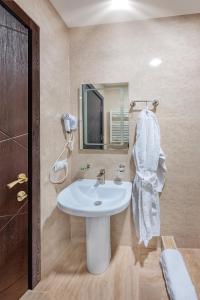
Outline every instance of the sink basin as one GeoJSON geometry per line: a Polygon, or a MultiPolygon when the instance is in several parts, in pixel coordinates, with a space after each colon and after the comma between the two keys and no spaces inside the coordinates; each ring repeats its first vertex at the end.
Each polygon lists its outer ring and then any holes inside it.
{"type": "Polygon", "coordinates": [[[82,179],[76,181],[60,192],[57,198],[57,204],[58,208],[66,213],[76,216],[86,217],[86,241],[87,263],[88,271],[95,274],[99,274],[105,271],[109,265],[111,254],[110,231],[110,216],[121,212],[126,209],[129,205],[131,197],[131,189],[132,185],[131,182],[122,182],[106,181],[104,185],[95,180],[86,179],[82,179]]]}
{"type": "Polygon", "coordinates": [[[58,196],[57,200],[57,204],[60,209],[65,212],[72,215],[86,217],[101,217],[110,216],[119,213],[128,207],[130,201],[131,191],[131,182],[121,182],[118,184],[112,181],[108,181],[104,184],[100,184],[95,180],[82,179],[76,181],[63,190],[58,196]]]}

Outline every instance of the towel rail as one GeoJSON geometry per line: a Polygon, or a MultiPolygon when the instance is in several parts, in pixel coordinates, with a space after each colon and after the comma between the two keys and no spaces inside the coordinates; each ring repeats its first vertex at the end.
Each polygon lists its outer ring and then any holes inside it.
{"type": "Polygon", "coordinates": [[[135,107],[137,102],[144,103],[146,103],[147,106],[147,103],[152,103],[152,104],[154,107],[155,109],[159,104],[159,100],[131,100],[130,102],[130,106],[131,108],[135,107]]]}

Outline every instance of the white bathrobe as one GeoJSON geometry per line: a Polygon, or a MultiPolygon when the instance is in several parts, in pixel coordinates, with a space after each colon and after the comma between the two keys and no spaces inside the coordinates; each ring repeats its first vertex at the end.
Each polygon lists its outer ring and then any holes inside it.
{"type": "Polygon", "coordinates": [[[164,172],[166,171],[165,160],[165,156],[160,145],[160,131],[158,121],[155,114],[147,109],[144,109],[140,114],[137,122],[136,135],[136,141],[133,150],[133,154],[136,170],[136,174],[133,183],[132,199],[133,213],[136,230],[137,235],[139,239],[139,243],[143,242],[146,247],[153,236],[160,236],[160,216],[159,193],[162,191],[164,183],[164,172]]]}

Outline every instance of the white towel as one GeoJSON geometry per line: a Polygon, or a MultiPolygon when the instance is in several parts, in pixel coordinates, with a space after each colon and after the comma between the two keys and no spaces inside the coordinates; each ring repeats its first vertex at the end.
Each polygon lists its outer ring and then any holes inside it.
{"type": "Polygon", "coordinates": [[[184,262],[183,258],[181,254],[178,250],[174,249],[165,249],[161,254],[160,261],[163,271],[164,276],[166,283],[167,289],[171,300],[198,300],[198,298],[194,287],[184,262]]]}

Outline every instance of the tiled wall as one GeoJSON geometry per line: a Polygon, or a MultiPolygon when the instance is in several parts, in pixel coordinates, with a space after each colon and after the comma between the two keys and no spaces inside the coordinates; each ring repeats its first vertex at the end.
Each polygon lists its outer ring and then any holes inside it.
{"type": "MultiPolygon", "coordinates": [[[[178,246],[185,247],[200,247],[199,219],[200,211],[199,199],[200,187],[200,140],[199,136],[200,126],[199,112],[200,108],[200,93],[199,84],[200,68],[199,64],[200,58],[200,40],[199,36],[200,20],[200,14],[177,17],[104,25],[70,29],[70,71],[71,109],[74,114],[78,116],[78,89],[81,83],[91,83],[129,82],[129,88],[130,98],[159,99],[160,103],[156,113],[160,124],[162,140],[162,146],[166,154],[168,171],[166,185],[161,197],[161,230],[163,234],[175,236],[178,246]],[[149,67],[149,62],[156,57],[161,58],[163,62],[158,68],[149,67]]],[[[94,178],[101,167],[106,167],[106,179],[112,179],[116,172],[117,165],[121,162],[126,165],[125,179],[133,179],[134,170],[131,155],[132,147],[135,131],[135,124],[138,112],[131,112],[130,117],[130,149],[128,155],[120,154],[95,153],[90,151],[88,154],[80,152],[76,143],[72,164],[72,180],[80,176],[94,178]],[[93,168],[84,174],[79,171],[80,166],[90,162],[93,168]]],[[[112,233],[114,241],[119,243],[136,245],[130,210],[112,218],[112,233]]],[[[71,217],[71,234],[73,239],[84,239],[84,219],[71,217]]]]}
{"type": "MultiPolygon", "coordinates": [[[[48,0],[16,0],[21,7],[40,27],[40,51],[41,91],[40,103],[41,115],[41,206],[41,212],[42,252],[42,274],[44,275],[52,265],[58,256],[65,247],[65,243],[69,237],[69,217],[65,214],[60,212],[56,207],[56,191],[55,186],[49,183],[49,169],[61,151],[65,142],[60,121],[62,113],[70,110],[69,87],[69,43],[68,30],[66,26],[54,9],[48,0]]],[[[70,180],[70,175],[68,179],[66,185],[70,180]]]]}

